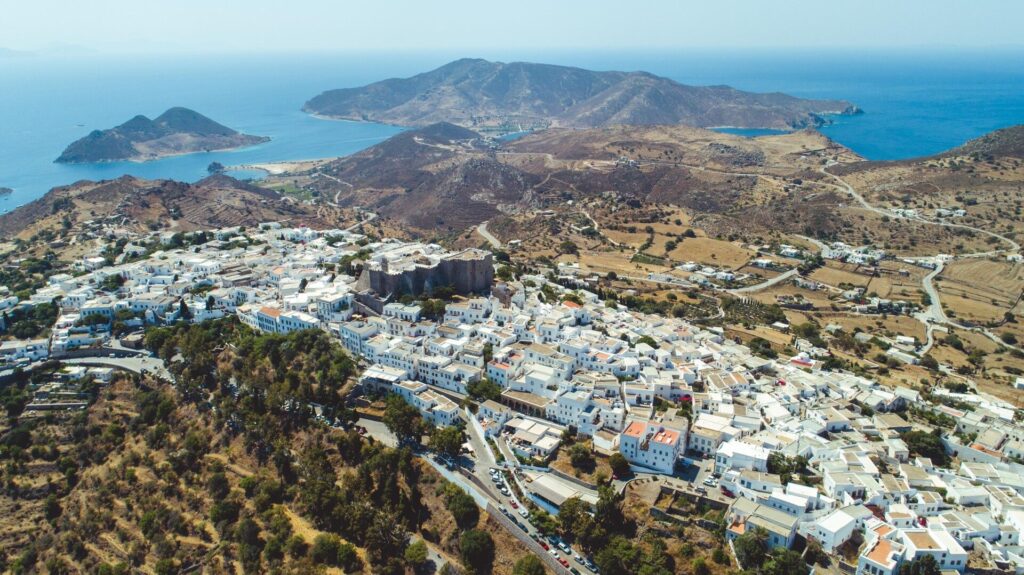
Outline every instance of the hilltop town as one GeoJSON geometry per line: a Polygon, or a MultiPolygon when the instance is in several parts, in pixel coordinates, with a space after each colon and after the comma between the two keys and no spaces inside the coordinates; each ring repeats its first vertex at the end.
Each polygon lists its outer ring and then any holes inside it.
{"type": "MultiPolygon", "coordinates": [[[[348,431],[355,442],[409,447],[428,473],[468,495],[490,518],[481,524],[496,572],[512,572],[511,562],[492,552],[495,544],[530,550],[552,572],[634,573],[620,558],[642,552],[643,561],[686,561],[704,572],[741,568],[766,573],[827,569],[863,575],[976,570],[1005,573],[1022,567],[1024,429],[1016,405],[973,387],[965,377],[890,386],[826,360],[812,333],[793,334],[794,345],[767,354],[757,341],[743,344],[720,327],[632,308],[600,282],[589,284],[563,265],[516,265],[504,252],[371,237],[356,229],[311,229],[271,223],[193,232],[124,232],[29,290],[3,292],[4,327],[17,336],[0,345],[3,373],[26,395],[13,413],[15,421],[63,421],[96,408],[96,388],[122,389],[115,373],[130,373],[180,394],[182,403],[234,405],[253,393],[239,362],[251,344],[236,343],[235,337],[317,337],[357,362],[332,381],[321,370],[307,373],[318,382],[310,394],[296,380],[272,413],[307,412],[313,429],[348,431]],[[192,329],[225,333],[215,350],[210,341],[193,356],[192,329]],[[675,534],[686,532],[700,550],[675,534]],[[618,532],[622,520],[635,531],[618,532]]],[[[426,548],[437,564],[457,560],[473,568],[477,541],[425,534],[426,548]]],[[[239,411],[208,429],[247,437],[243,454],[258,455],[260,427],[239,411]]],[[[888,355],[898,362],[917,363],[916,342],[894,338],[888,355]]],[[[832,244],[825,248],[873,263],[883,255],[832,244]]],[[[364,541],[352,549],[374,567],[384,560],[364,541]]],[[[167,533],[194,558],[209,548],[167,533]]],[[[690,280],[725,281],[697,266],[690,280]]],[[[783,246],[777,257],[798,257],[800,249],[783,246]]],[[[880,300],[863,305],[893,306],[880,300]]]]}

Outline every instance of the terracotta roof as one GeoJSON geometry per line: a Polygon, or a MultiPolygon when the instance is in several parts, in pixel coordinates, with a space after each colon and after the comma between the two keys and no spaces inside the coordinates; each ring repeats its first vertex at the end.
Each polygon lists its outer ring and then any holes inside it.
{"type": "Polygon", "coordinates": [[[873,548],[867,553],[867,558],[879,564],[886,564],[888,563],[893,549],[890,541],[885,539],[879,539],[873,548]]]}
{"type": "Polygon", "coordinates": [[[679,438],[679,433],[671,430],[662,430],[653,437],[653,442],[669,445],[671,445],[677,442],[679,438]]]}
{"type": "Polygon", "coordinates": [[[646,426],[642,423],[637,421],[632,421],[622,434],[635,438],[639,438],[642,436],[646,426]]]}
{"type": "Polygon", "coordinates": [[[890,533],[895,529],[886,524],[879,524],[873,529],[881,538],[890,533]]]}
{"type": "Polygon", "coordinates": [[[267,307],[265,306],[260,308],[260,313],[274,318],[278,318],[282,312],[277,308],[267,307]]]}
{"type": "Polygon", "coordinates": [[[978,443],[975,443],[970,446],[974,449],[990,455],[1000,456],[1001,454],[999,451],[993,450],[982,445],[978,443]]]}
{"type": "Polygon", "coordinates": [[[739,535],[744,535],[746,528],[746,523],[741,521],[741,522],[734,523],[730,526],[729,530],[739,535]]]}

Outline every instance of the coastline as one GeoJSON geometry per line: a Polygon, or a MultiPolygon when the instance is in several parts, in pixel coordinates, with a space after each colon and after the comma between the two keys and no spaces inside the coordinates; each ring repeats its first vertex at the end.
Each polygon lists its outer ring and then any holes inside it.
{"type": "Polygon", "coordinates": [[[254,170],[263,172],[269,175],[278,175],[306,171],[336,158],[317,158],[319,159],[290,160],[269,162],[249,163],[226,166],[224,171],[254,170]]]}
{"type": "Polygon", "coordinates": [[[82,165],[115,164],[124,162],[136,164],[141,164],[158,161],[169,158],[198,154],[232,151],[239,151],[254,148],[272,141],[269,136],[258,136],[262,141],[246,145],[238,146],[231,146],[220,148],[213,148],[198,150],[167,153],[160,154],[153,156],[133,156],[129,158],[102,160],[90,162],[60,162],[58,158],[52,162],[56,164],[73,166],[82,165]]]}

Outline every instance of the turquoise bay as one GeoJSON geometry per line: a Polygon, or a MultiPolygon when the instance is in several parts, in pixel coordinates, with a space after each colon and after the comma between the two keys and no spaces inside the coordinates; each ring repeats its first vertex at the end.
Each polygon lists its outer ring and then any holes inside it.
{"type": "MultiPolygon", "coordinates": [[[[802,97],[847,99],[865,110],[864,115],[836,118],[822,132],[867,158],[885,160],[933,154],[1000,127],[1024,123],[1024,52],[962,53],[947,51],[901,53],[808,53],[792,51],[755,54],[689,51],[672,53],[615,53],[355,54],[320,54],[122,58],[90,56],[58,60],[43,58],[0,58],[0,186],[13,188],[15,193],[0,198],[0,213],[39,197],[52,187],[82,180],[110,179],[124,174],[194,181],[206,176],[206,167],[214,160],[226,165],[331,157],[350,154],[396,134],[400,128],[378,124],[321,120],[300,112],[304,101],[326,89],[357,86],[384,78],[417,74],[461,56],[479,56],[500,60],[521,60],[580,66],[592,69],[644,70],[693,85],[727,84],[743,90],[783,92],[802,97]],[[189,107],[241,132],[272,137],[268,144],[240,150],[185,155],[144,163],[115,163],[91,165],[60,165],[52,162],[67,144],[94,129],[110,128],[139,113],[154,117],[173,105],[189,107]]],[[[752,137],[766,132],[755,130],[724,130],[752,137]]]]}

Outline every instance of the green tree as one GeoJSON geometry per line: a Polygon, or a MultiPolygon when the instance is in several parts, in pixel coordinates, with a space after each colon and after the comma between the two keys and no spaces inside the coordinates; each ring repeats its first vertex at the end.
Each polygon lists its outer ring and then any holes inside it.
{"type": "Polygon", "coordinates": [[[422,540],[418,540],[418,541],[411,543],[404,552],[403,556],[405,561],[415,569],[424,564],[428,558],[428,549],[426,543],[422,540]]]}
{"type": "Polygon", "coordinates": [[[285,550],[290,557],[298,559],[297,558],[305,557],[308,552],[308,545],[302,535],[296,534],[289,538],[285,545],[285,550]]]}
{"type": "Polygon", "coordinates": [[[777,547],[771,551],[761,570],[761,575],[807,575],[810,571],[809,567],[799,553],[793,550],[777,547]]]}
{"type": "Polygon", "coordinates": [[[653,348],[658,349],[659,345],[657,341],[652,337],[647,335],[644,335],[637,339],[636,344],[643,343],[653,348]]]}
{"type": "Polygon", "coordinates": [[[626,532],[628,528],[627,522],[622,510],[623,496],[615,491],[610,485],[601,485],[598,489],[598,500],[595,506],[594,520],[597,524],[609,530],[614,529],[621,533],[626,532]]]}
{"type": "Polygon", "coordinates": [[[179,303],[179,317],[185,320],[189,320],[192,318],[192,314],[184,299],[181,299],[179,303]]]}
{"type": "Polygon", "coordinates": [[[619,452],[614,452],[609,458],[609,464],[614,474],[619,477],[622,477],[630,473],[630,465],[627,459],[619,452]]]}
{"type": "Polygon", "coordinates": [[[454,426],[445,426],[441,427],[435,427],[431,432],[429,438],[429,447],[438,453],[445,456],[454,458],[460,454],[462,447],[466,440],[465,434],[461,428],[454,426]]]}
{"type": "Polygon", "coordinates": [[[547,512],[539,507],[535,507],[529,511],[529,521],[542,535],[550,535],[556,533],[559,529],[560,523],[552,516],[547,512]]]}
{"type": "Polygon", "coordinates": [[[558,519],[560,524],[562,533],[566,538],[575,539],[585,526],[586,522],[593,520],[589,514],[589,506],[579,497],[573,497],[566,500],[559,509],[558,519]]]}
{"type": "Polygon", "coordinates": [[[622,536],[614,536],[605,547],[598,551],[595,557],[595,562],[603,575],[633,575],[640,559],[640,552],[629,540],[622,536]]]}
{"type": "Polygon", "coordinates": [[[736,538],[733,543],[734,548],[737,558],[744,569],[759,569],[764,563],[767,557],[768,549],[768,541],[769,535],[767,531],[760,527],[754,527],[736,538]]]}
{"type": "Polygon", "coordinates": [[[342,546],[342,540],[336,535],[323,533],[316,536],[310,551],[310,557],[316,563],[333,566],[338,565],[338,556],[342,546]]]}
{"type": "Polygon", "coordinates": [[[359,557],[355,547],[352,543],[345,542],[338,547],[335,560],[335,565],[341,567],[345,572],[350,573],[361,571],[362,567],[362,561],[359,557]]]}
{"type": "Polygon", "coordinates": [[[157,575],[174,575],[178,570],[177,564],[173,558],[164,558],[159,560],[158,560],[154,566],[154,573],[157,575]]]}
{"type": "Polygon", "coordinates": [[[716,547],[712,554],[712,560],[716,563],[723,565],[729,565],[730,563],[728,554],[724,550],[721,546],[716,547]]]}
{"type": "Polygon", "coordinates": [[[103,290],[109,292],[114,292],[124,285],[125,281],[123,277],[119,274],[111,274],[103,279],[99,287],[103,290]]]}
{"type": "Polygon", "coordinates": [[[949,464],[949,457],[946,453],[940,437],[928,432],[917,430],[912,430],[902,434],[901,438],[906,444],[911,454],[925,457],[929,459],[936,465],[943,467],[949,464]]]}
{"type": "Polygon", "coordinates": [[[63,511],[59,500],[56,495],[52,493],[46,497],[44,504],[44,516],[49,522],[59,518],[63,511]]]}
{"type": "Polygon", "coordinates": [[[930,354],[926,354],[921,358],[920,363],[921,366],[927,369],[934,371],[938,370],[939,364],[937,360],[930,354]]]}
{"type": "Polygon", "coordinates": [[[494,543],[489,533],[475,528],[464,532],[460,538],[460,555],[465,567],[477,573],[485,573],[489,571],[494,558],[494,543]]]}
{"type": "Polygon", "coordinates": [[[828,564],[828,556],[823,549],[820,543],[816,538],[808,537],[804,558],[807,563],[811,565],[819,564],[824,566],[828,564]]]}
{"type": "Polygon", "coordinates": [[[477,381],[471,382],[467,385],[467,392],[470,397],[477,401],[491,400],[498,401],[501,396],[502,390],[499,385],[486,378],[477,381]]]}
{"type": "Polygon", "coordinates": [[[899,570],[899,575],[940,575],[941,570],[935,559],[930,555],[923,555],[911,561],[902,563],[899,570]]]}
{"type": "Polygon", "coordinates": [[[420,415],[417,409],[408,403],[400,396],[396,394],[392,394],[387,397],[383,420],[389,430],[396,435],[401,443],[419,443],[422,429],[422,423],[420,415]]]}
{"type": "Polygon", "coordinates": [[[587,471],[594,469],[595,465],[594,457],[589,448],[585,444],[577,443],[572,446],[569,451],[570,462],[574,468],[587,471]]]}
{"type": "Polygon", "coordinates": [[[424,317],[436,320],[440,319],[445,315],[446,305],[443,300],[434,298],[436,299],[426,299],[420,303],[422,313],[424,317]]]}
{"type": "Polygon", "coordinates": [[[479,520],[479,510],[473,498],[459,487],[453,483],[446,483],[444,486],[444,496],[446,508],[453,516],[457,524],[460,528],[467,529],[476,526],[479,520]]]}
{"type": "Polygon", "coordinates": [[[578,246],[573,242],[569,240],[563,240],[558,246],[558,252],[562,254],[566,254],[573,255],[578,254],[578,246]]]}

